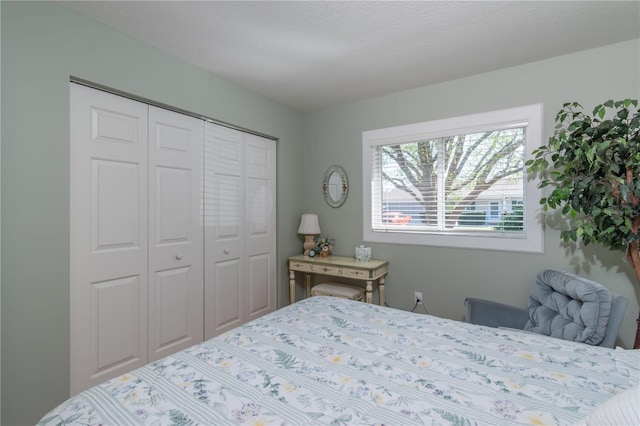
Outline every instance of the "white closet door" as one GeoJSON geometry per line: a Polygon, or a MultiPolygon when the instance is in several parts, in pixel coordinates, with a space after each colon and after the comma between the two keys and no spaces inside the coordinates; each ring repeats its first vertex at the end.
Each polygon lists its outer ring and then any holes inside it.
{"type": "Polygon", "coordinates": [[[205,340],[241,324],[243,320],[243,302],[246,298],[242,284],[245,280],[244,259],[245,216],[244,191],[244,133],[217,125],[205,122],[204,176],[205,272],[205,340]]]}
{"type": "Polygon", "coordinates": [[[271,140],[206,122],[205,127],[204,201],[205,223],[205,340],[276,309],[276,142],[271,140]]]}
{"type": "Polygon", "coordinates": [[[149,327],[149,362],[203,341],[203,246],[201,222],[202,193],[201,188],[203,127],[204,121],[189,116],[150,106],[149,111],[149,327]]]}
{"type": "Polygon", "coordinates": [[[247,320],[252,320],[276,309],[276,305],[276,215],[275,203],[276,197],[276,141],[247,134],[245,162],[246,174],[246,235],[245,254],[247,261],[247,320]]]}
{"type": "Polygon", "coordinates": [[[147,144],[148,137],[147,105],[81,86],[72,83],[71,87],[70,191],[70,382],[72,395],[110,378],[147,363],[147,144]]]}

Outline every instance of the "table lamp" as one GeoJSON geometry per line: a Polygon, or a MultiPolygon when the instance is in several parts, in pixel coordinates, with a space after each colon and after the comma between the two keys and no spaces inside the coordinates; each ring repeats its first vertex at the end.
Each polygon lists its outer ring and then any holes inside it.
{"type": "Polygon", "coordinates": [[[304,255],[308,256],[311,249],[315,248],[314,235],[319,235],[321,232],[319,225],[318,215],[314,214],[309,211],[309,212],[302,215],[300,225],[297,233],[305,235],[304,251],[304,255]]]}

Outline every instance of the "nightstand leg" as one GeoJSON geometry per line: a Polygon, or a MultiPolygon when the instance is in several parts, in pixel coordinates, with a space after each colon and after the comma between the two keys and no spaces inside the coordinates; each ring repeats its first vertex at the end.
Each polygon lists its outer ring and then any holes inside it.
{"type": "Polygon", "coordinates": [[[372,281],[366,281],[366,303],[373,303],[373,298],[372,289],[373,291],[372,285],[372,281]]]}
{"type": "Polygon", "coordinates": [[[311,274],[309,273],[307,274],[306,275],[306,296],[307,298],[311,296],[311,274]]]}
{"type": "Polygon", "coordinates": [[[292,270],[290,270],[289,273],[290,297],[290,304],[291,304],[295,303],[296,299],[295,288],[295,272],[292,270]]]}
{"type": "Polygon", "coordinates": [[[378,284],[379,292],[379,303],[381,306],[385,306],[385,294],[384,281],[385,283],[384,277],[380,277],[379,280],[379,286],[378,284]]]}

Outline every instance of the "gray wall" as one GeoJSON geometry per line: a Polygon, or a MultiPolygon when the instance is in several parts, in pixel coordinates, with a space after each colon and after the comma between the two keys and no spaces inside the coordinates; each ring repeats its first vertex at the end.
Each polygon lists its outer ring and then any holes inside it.
{"type": "Polygon", "coordinates": [[[3,2],[2,7],[2,234],[2,424],[33,424],[52,407],[68,396],[69,382],[69,237],[69,76],[73,75],[140,96],[278,137],[278,228],[282,231],[278,239],[280,305],[289,301],[285,259],[298,247],[299,241],[292,224],[299,220],[302,189],[297,178],[302,172],[302,118],[301,114],[234,85],[205,71],[143,44],[54,3],[3,2]]]}
{"type": "MultiPolygon", "coordinates": [[[[639,98],[640,52],[639,39],[584,52],[389,95],[348,104],[305,115],[306,146],[304,156],[313,160],[307,162],[305,206],[318,213],[322,231],[337,238],[336,254],[352,255],[355,246],[362,243],[362,131],[537,103],[544,103],[544,142],[553,132],[555,115],[565,101],[579,101],[590,113],[594,106],[609,99],[639,98]],[[319,185],[326,168],[333,164],[343,165],[349,177],[350,193],[343,207],[333,210],[323,202],[319,185]]],[[[531,285],[537,271],[551,267],[563,268],[600,282],[631,300],[620,335],[620,345],[632,347],[638,308],[638,290],[632,270],[621,253],[590,246],[583,250],[570,251],[561,245],[559,231],[548,226],[545,233],[545,247],[543,255],[387,244],[371,244],[374,258],[384,258],[391,262],[385,288],[389,306],[405,309],[412,309],[415,291],[422,291],[425,303],[433,314],[454,319],[464,319],[464,298],[468,296],[488,298],[525,307],[531,285]]]]}
{"type": "MultiPolygon", "coordinates": [[[[2,25],[2,162],[1,166],[2,268],[2,424],[32,424],[67,395],[69,383],[68,202],[69,76],[72,75],[281,138],[278,145],[278,248],[279,306],[288,303],[286,257],[299,252],[303,241],[295,234],[301,213],[310,208],[319,214],[323,231],[337,238],[337,254],[350,255],[362,238],[361,131],[537,102],[545,103],[545,136],[552,132],[554,114],[563,102],[575,99],[590,107],[608,98],[638,97],[639,49],[638,40],[591,51],[377,98],[303,115],[268,100],[53,3],[11,2],[0,2],[2,25]],[[320,187],[322,176],[331,163],[345,166],[352,187],[344,207],[332,209],[323,202],[320,187]],[[600,79],[611,74],[609,62],[616,63],[615,77],[600,79]]],[[[631,346],[638,307],[630,269],[619,254],[596,249],[568,252],[559,244],[559,231],[547,229],[544,256],[381,244],[373,246],[374,256],[390,260],[387,296],[390,306],[410,309],[414,290],[422,291],[433,314],[462,319],[464,296],[488,297],[524,306],[533,275],[543,267],[562,267],[589,276],[632,299],[621,335],[621,344],[631,346]],[[593,257],[596,263],[585,270],[583,258],[593,257]]]]}
{"type": "MultiPolygon", "coordinates": [[[[0,103],[0,196],[1,194],[1,139],[2,141],[1,135],[2,131],[1,120],[2,114],[1,101],[0,103]]],[[[1,46],[1,42],[0,44],[0,95],[2,92],[2,73],[1,46]]],[[[1,264],[1,243],[0,246],[0,307],[1,305],[1,273],[2,269],[1,264]]],[[[0,35],[2,30],[2,9],[0,6],[0,35]]],[[[1,223],[1,196],[0,198],[0,225],[1,223]]],[[[0,394],[0,420],[1,418],[1,391],[0,394]]],[[[1,338],[0,340],[0,355],[1,353],[1,338]]],[[[0,369],[0,384],[1,382],[1,367],[0,369]]],[[[0,226],[0,242],[1,240],[1,228],[0,226]]],[[[0,356],[0,367],[1,365],[1,354],[0,356]]],[[[1,328],[1,319],[0,321],[0,330],[1,328]]],[[[0,311],[1,314],[1,308],[0,311]]]]}

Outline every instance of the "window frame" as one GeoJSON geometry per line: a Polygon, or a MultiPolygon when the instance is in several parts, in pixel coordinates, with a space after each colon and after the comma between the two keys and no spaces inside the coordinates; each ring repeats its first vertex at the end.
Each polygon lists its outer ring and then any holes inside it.
{"type": "Polygon", "coordinates": [[[542,209],[539,202],[542,196],[542,190],[538,188],[539,178],[530,179],[524,173],[524,235],[516,236],[507,232],[476,235],[452,232],[423,232],[412,229],[403,231],[401,227],[391,230],[372,230],[372,195],[373,177],[372,173],[373,147],[380,145],[401,143],[445,137],[455,133],[470,133],[483,131],[493,127],[512,126],[518,123],[526,123],[523,165],[532,155],[532,151],[542,145],[543,119],[543,104],[533,104],[517,107],[385,128],[366,131],[362,132],[363,208],[363,238],[364,242],[402,244],[533,253],[544,253],[544,230],[542,216],[542,209]]]}

